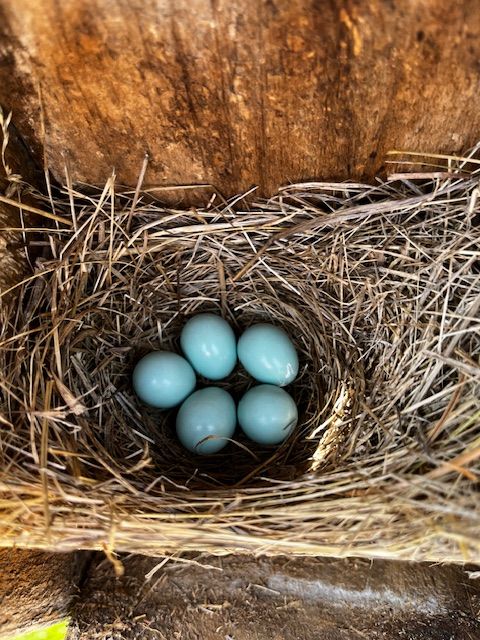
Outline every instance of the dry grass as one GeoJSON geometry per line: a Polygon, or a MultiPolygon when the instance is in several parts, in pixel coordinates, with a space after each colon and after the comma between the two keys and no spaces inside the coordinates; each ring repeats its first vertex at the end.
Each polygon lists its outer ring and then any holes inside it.
{"type": "MultiPolygon", "coordinates": [[[[65,189],[53,198],[37,195],[36,209],[58,217],[51,228],[32,235],[45,256],[38,258],[35,272],[16,288],[17,303],[3,295],[0,364],[1,411],[0,544],[58,550],[104,549],[111,558],[119,550],[168,555],[181,552],[349,555],[453,561],[480,561],[478,480],[480,453],[480,414],[479,387],[480,227],[478,223],[478,170],[464,160],[450,161],[449,172],[417,173],[414,180],[404,175],[376,185],[310,183],[289,186],[269,200],[251,204],[239,199],[234,208],[214,193],[207,207],[189,211],[164,208],[151,192],[119,190],[112,178],[102,191],[65,189]],[[178,349],[178,331],[186,317],[202,309],[222,313],[238,331],[258,319],[270,319],[284,326],[294,339],[301,357],[301,374],[291,390],[301,409],[301,423],[289,441],[276,450],[262,449],[240,438],[211,459],[199,459],[183,451],[172,434],[172,417],[141,406],[131,391],[130,375],[134,362],[149,348],[178,349]]],[[[251,383],[240,371],[227,382],[238,394],[251,383]]]]}

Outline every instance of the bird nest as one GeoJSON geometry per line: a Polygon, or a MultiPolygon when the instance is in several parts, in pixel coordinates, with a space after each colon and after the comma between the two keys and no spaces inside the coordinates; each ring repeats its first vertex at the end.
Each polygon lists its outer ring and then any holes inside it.
{"type": "MultiPolygon", "coordinates": [[[[428,174],[368,185],[315,183],[289,186],[271,199],[250,204],[240,198],[233,204],[214,194],[205,208],[184,210],[163,207],[155,192],[117,190],[112,178],[102,191],[63,189],[54,198],[37,195],[36,211],[48,213],[56,221],[34,237],[42,251],[30,276],[2,298],[0,367],[1,545],[63,550],[82,548],[141,552],[165,556],[184,552],[348,555],[479,562],[478,462],[480,458],[479,335],[480,278],[479,274],[478,175],[459,160],[448,173],[428,174]],[[290,390],[299,407],[299,426],[285,443],[273,449],[250,443],[239,432],[222,452],[203,458],[183,450],[174,435],[175,411],[163,412],[142,405],[132,392],[131,375],[135,362],[150,349],[179,350],[178,335],[187,317],[204,310],[224,315],[238,333],[251,324],[265,320],[284,327],[295,343],[300,357],[300,374],[290,390]]],[[[239,396],[253,383],[241,369],[221,384],[239,396]]]]}

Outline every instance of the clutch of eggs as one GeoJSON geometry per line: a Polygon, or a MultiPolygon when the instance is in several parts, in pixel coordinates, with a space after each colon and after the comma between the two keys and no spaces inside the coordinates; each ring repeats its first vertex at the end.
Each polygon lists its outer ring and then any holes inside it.
{"type": "Polygon", "coordinates": [[[211,313],[201,313],[189,319],[181,331],[180,344],[185,357],[166,351],[153,351],[137,362],[133,375],[133,388],[143,402],[157,408],[167,409],[181,405],[176,417],[176,434],[183,446],[194,454],[209,455],[218,452],[232,439],[237,422],[250,440],[263,445],[278,445],[290,435],[297,423],[298,413],[294,400],[282,387],[291,383],[298,374],[299,365],[297,353],[287,333],[282,329],[267,323],[254,324],[244,332],[238,342],[230,325],[221,317],[211,313]],[[238,358],[247,372],[261,384],[250,389],[241,399],[237,407],[228,391],[212,386],[196,391],[196,374],[213,381],[221,380],[232,374],[238,358]]]}

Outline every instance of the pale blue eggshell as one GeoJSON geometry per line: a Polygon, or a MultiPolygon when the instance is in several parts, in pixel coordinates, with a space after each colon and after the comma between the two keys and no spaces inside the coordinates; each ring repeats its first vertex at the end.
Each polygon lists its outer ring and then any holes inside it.
{"type": "Polygon", "coordinates": [[[236,427],[236,407],[233,399],[227,391],[216,387],[209,387],[197,391],[187,398],[178,411],[176,426],[177,436],[184,447],[190,451],[202,455],[207,455],[215,453],[222,449],[233,435],[236,427]]]}
{"type": "Polygon", "coordinates": [[[201,375],[210,380],[220,380],[230,375],[234,368],[237,361],[237,354],[236,337],[230,325],[220,316],[209,313],[203,313],[192,317],[185,325],[181,333],[180,343],[184,354],[194,369],[201,375]]]}
{"type": "Polygon", "coordinates": [[[260,382],[281,386],[285,386],[291,383],[296,378],[299,368],[298,357],[294,346],[288,335],[283,329],[267,323],[261,323],[252,326],[243,333],[238,342],[238,356],[241,363],[250,375],[260,382]]]}
{"type": "Polygon", "coordinates": [[[280,444],[291,434],[298,421],[298,410],[293,398],[283,389],[277,386],[264,384],[252,388],[243,396],[239,403],[237,412],[239,424],[246,435],[255,442],[266,445],[280,444]]]}
{"type": "Polygon", "coordinates": [[[166,409],[176,406],[192,393],[196,385],[196,376],[190,364],[182,357],[175,353],[164,351],[154,351],[143,357],[137,364],[133,373],[133,388],[140,399],[147,404],[159,408],[166,409]]]}

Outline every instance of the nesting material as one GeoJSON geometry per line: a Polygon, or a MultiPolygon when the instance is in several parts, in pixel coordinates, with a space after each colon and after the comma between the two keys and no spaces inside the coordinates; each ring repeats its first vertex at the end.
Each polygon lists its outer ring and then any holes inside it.
{"type": "MultiPolygon", "coordinates": [[[[47,256],[37,260],[35,273],[16,288],[18,302],[2,304],[0,475],[0,544],[66,551],[81,548],[168,555],[188,551],[222,554],[240,552],[424,559],[444,561],[480,561],[478,473],[480,456],[479,358],[480,256],[477,165],[452,160],[449,172],[401,177],[374,185],[315,183],[291,185],[270,200],[248,205],[239,199],[233,207],[215,194],[205,209],[177,210],[162,207],[154,193],[120,192],[111,180],[101,192],[66,190],[52,201],[39,197],[36,207],[72,221],[70,227],[60,221],[39,236],[47,256]],[[238,333],[255,322],[274,321],[292,337],[299,355],[300,373],[289,391],[299,406],[299,424],[288,440],[274,450],[241,438],[211,458],[199,459],[183,449],[174,434],[175,412],[161,412],[141,405],[132,390],[130,373],[141,355],[159,348],[179,352],[178,336],[186,318],[201,311],[222,314],[238,333]]],[[[220,384],[239,398],[252,383],[249,375],[238,371],[220,384]]]]}

